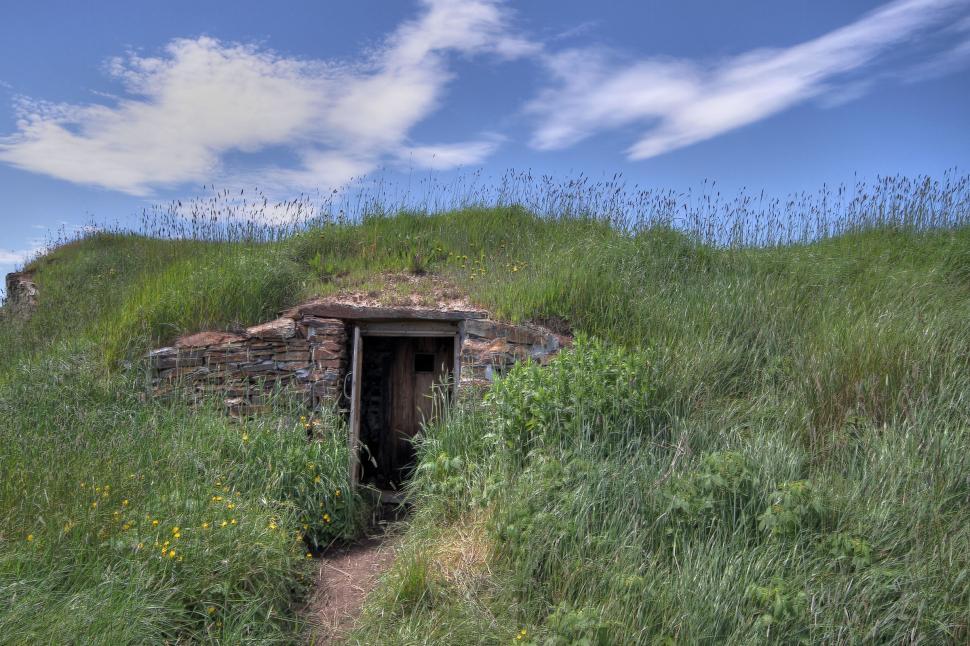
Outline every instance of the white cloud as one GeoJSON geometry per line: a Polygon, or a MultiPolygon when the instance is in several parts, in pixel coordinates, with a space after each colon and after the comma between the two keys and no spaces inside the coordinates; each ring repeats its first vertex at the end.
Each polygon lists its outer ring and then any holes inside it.
{"type": "Polygon", "coordinates": [[[16,250],[6,249],[0,249],[0,266],[10,266],[21,265],[30,259],[42,252],[44,249],[43,245],[35,244],[29,248],[16,250]]]}
{"type": "Polygon", "coordinates": [[[686,60],[654,59],[625,64],[615,62],[604,51],[572,50],[546,56],[546,63],[557,82],[544,90],[526,108],[540,120],[532,139],[533,147],[545,150],[564,148],[605,129],[634,125],[646,126],[646,130],[626,151],[630,159],[644,159],[680,148],[769,117],[800,102],[828,93],[841,77],[864,68],[889,49],[904,43],[922,30],[938,26],[967,5],[966,0],[897,0],[846,26],[787,49],[753,51],[709,65],[686,60]]]}
{"type": "Polygon", "coordinates": [[[436,170],[440,170],[472,165],[480,162],[492,154],[499,144],[497,140],[483,140],[449,144],[429,145],[408,147],[401,150],[399,154],[401,160],[419,167],[436,170]]]}
{"type": "MultiPolygon", "coordinates": [[[[142,196],[157,188],[212,181],[232,183],[245,176],[225,164],[227,152],[251,153],[279,145],[293,150],[301,163],[295,167],[261,169],[255,176],[289,189],[328,188],[375,169],[383,160],[399,158],[410,150],[409,131],[439,107],[443,91],[452,76],[448,69],[448,54],[489,54],[504,59],[534,53],[538,46],[508,33],[506,10],[498,0],[424,0],[422,15],[399,26],[362,65],[292,58],[252,45],[226,43],[209,37],[174,40],[157,58],[132,54],[108,62],[107,71],[123,85],[124,96],[108,104],[53,104],[27,99],[19,100],[17,133],[0,139],[0,162],[74,182],[142,196]]],[[[460,161],[466,157],[455,152],[465,144],[456,144],[449,157],[460,161]]],[[[438,168],[448,154],[429,159],[438,168]]]]}

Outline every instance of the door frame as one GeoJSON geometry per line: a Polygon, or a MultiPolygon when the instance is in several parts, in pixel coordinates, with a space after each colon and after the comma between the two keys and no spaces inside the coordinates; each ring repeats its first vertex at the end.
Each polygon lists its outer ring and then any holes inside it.
{"type": "Polygon", "coordinates": [[[348,463],[350,488],[356,489],[360,481],[360,448],[361,394],[363,355],[363,338],[367,336],[402,337],[433,337],[454,339],[452,380],[454,389],[459,382],[461,365],[460,354],[464,333],[464,322],[457,323],[436,321],[408,320],[409,321],[359,323],[354,325],[351,371],[350,424],[348,435],[349,465],[348,463]]]}

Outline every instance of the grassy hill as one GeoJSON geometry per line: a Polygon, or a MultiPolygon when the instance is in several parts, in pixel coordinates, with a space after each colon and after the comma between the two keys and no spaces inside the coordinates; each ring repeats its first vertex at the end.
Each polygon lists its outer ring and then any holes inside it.
{"type": "Polygon", "coordinates": [[[325,412],[312,420],[282,399],[270,415],[244,422],[147,398],[138,356],[186,331],[254,324],[305,297],[346,289],[378,290],[389,272],[428,273],[448,280],[500,317],[570,326],[579,341],[547,369],[519,366],[481,401],[466,401],[425,434],[411,494],[415,507],[395,568],[369,600],[356,639],[363,643],[630,643],[885,642],[966,643],[970,616],[970,229],[965,224],[937,227],[860,225],[819,241],[767,246],[713,245],[664,225],[625,229],[591,217],[539,218],[523,208],[505,207],[427,215],[403,214],[311,227],[271,241],[167,240],[128,234],[96,234],[60,247],[31,265],[42,297],[29,320],[2,320],[0,328],[0,635],[8,642],[294,641],[306,634],[298,614],[309,582],[308,550],[358,535],[368,510],[344,482],[346,451],[341,419],[325,412]],[[316,424],[323,441],[306,443],[305,427],[316,424]]]}

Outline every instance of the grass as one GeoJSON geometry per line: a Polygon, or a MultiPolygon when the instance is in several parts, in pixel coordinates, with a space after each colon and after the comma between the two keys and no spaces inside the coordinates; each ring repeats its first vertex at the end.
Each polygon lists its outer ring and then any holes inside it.
{"type": "Polygon", "coordinates": [[[252,324],[305,297],[379,284],[386,272],[423,272],[449,280],[501,318],[572,328],[581,340],[549,368],[518,367],[480,402],[472,396],[426,433],[411,494],[415,507],[400,560],[370,599],[355,639],[361,643],[634,643],[883,642],[964,643],[970,635],[970,463],[970,234],[965,181],[938,184],[893,180],[824,210],[758,211],[697,206],[677,223],[670,206],[654,218],[620,218],[649,202],[615,199],[582,185],[525,192],[527,209],[499,201],[431,215],[415,212],[343,219],[318,216],[282,231],[202,218],[196,224],[155,212],[156,235],[104,231],[64,245],[31,265],[42,296],[30,320],[3,320],[0,331],[0,634],[9,642],[131,643],[167,641],[294,642],[307,634],[298,612],[309,584],[308,548],[355,536],[367,514],[365,502],[346,493],[341,418],[323,411],[316,427],[282,397],[269,415],[240,424],[214,411],[145,399],[139,356],[184,332],[252,324]],[[322,439],[307,443],[307,425],[322,439]]]}

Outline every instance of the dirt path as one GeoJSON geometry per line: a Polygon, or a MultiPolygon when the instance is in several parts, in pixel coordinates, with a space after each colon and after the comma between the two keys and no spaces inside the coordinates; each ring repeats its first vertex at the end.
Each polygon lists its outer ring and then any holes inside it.
{"type": "Polygon", "coordinates": [[[396,542],[392,536],[368,537],[352,546],[333,550],[320,559],[316,585],[318,592],[309,609],[309,616],[314,625],[315,643],[323,645],[338,644],[353,628],[367,594],[374,588],[380,575],[390,567],[394,559],[396,542]]]}

